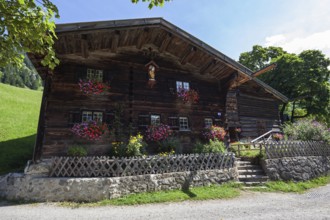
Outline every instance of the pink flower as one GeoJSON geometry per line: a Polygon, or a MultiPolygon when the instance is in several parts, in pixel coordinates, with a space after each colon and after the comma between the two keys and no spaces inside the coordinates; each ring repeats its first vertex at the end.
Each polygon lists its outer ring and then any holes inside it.
{"type": "Polygon", "coordinates": [[[78,84],[80,88],[81,91],[85,94],[100,94],[110,89],[110,86],[106,84],[100,82],[92,81],[93,80],[84,81],[80,79],[78,84]]]}

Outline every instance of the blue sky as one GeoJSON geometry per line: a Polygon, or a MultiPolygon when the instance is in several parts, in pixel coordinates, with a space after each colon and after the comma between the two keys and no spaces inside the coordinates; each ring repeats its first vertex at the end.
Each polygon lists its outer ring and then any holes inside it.
{"type": "Polygon", "coordinates": [[[264,46],[280,46],[289,52],[294,53],[298,53],[307,49],[320,49],[330,58],[330,0],[173,0],[172,2],[166,3],[164,7],[149,10],[146,3],[132,4],[130,0],[95,0],[91,1],[85,0],[53,0],[52,2],[58,6],[61,17],[55,23],[66,23],[92,21],[155,17],[161,17],[193,35],[216,49],[237,60],[241,52],[250,51],[253,45],[258,44],[264,46]]]}

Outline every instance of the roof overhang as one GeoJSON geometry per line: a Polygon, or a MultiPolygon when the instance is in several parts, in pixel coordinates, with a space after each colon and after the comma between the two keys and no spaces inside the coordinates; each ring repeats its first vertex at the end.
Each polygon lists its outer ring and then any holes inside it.
{"type": "MultiPolygon", "coordinates": [[[[79,62],[85,65],[94,60],[102,58],[103,62],[108,64],[112,62],[128,62],[132,65],[139,65],[143,66],[151,59],[147,57],[148,50],[153,52],[157,63],[162,69],[171,68],[177,71],[187,72],[203,79],[212,81],[216,80],[228,83],[234,74],[237,75],[236,82],[241,84],[250,80],[255,80],[251,70],[215,49],[202,41],[162,18],[145,18],[143,19],[137,19],[119,20],[61,24],[57,24],[56,33],[58,38],[55,43],[55,50],[57,55],[61,62],[79,62]],[[135,55],[135,63],[129,61],[126,57],[135,55]]],[[[41,58],[30,53],[29,56],[41,76],[49,71],[39,63],[41,58]]],[[[276,92],[270,89],[270,92],[279,98],[276,92]]],[[[267,86],[257,80],[258,84],[263,87],[267,86]]]]}

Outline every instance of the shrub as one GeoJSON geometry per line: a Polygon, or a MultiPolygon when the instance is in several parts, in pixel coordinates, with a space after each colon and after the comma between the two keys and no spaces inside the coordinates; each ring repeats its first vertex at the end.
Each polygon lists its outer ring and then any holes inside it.
{"type": "Polygon", "coordinates": [[[204,149],[204,144],[199,141],[198,141],[194,144],[193,149],[193,153],[202,153],[204,149]]]}
{"type": "Polygon", "coordinates": [[[159,143],[161,149],[159,150],[162,152],[170,152],[175,151],[177,154],[180,150],[180,142],[178,138],[176,137],[169,137],[159,142],[159,143]]]}
{"type": "Polygon", "coordinates": [[[205,129],[207,130],[203,132],[203,136],[208,140],[216,140],[223,141],[225,137],[226,133],[224,129],[224,128],[217,126],[212,126],[208,128],[205,129]]]}
{"type": "Polygon", "coordinates": [[[110,155],[113,156],[118,157],[122,157],[126,156],[126,152],[127,144],[123,142],[112,142],[111,144],[110,155]]]}
{"type": "Polygon", "coordinates": [[[141,150],[143,150],[146,146],[147,145],[143,140],[143,136],[140,134],[135,135],[137,136],[131,136],[129,140],[129,142],[127,146],[127,150],[126,151],[128,156],[141,156],[142,154],[141,150]]]}
{"type": "Polygon", "coordinates": [[[226,148],[224,142],[217,140],[218,139],[214,140],[210,139],[208,144],[203,144],[199,142],[196,143],[194,149],[194,153],[224,153],[226,148]]]}
{"type": "Polygon", "coordinates": [[[328,128],[323,124],[316,121],[314,120],[308,119],[306,120],[301,120],[294,123],[293,124],[289,123],[284,126],[283,129],[284,132],[287,137],[292,140],[313,141],[324,141],[328,143],[330,143],[330,132],[328,128]]]}
{"type": "Polygon", "coordinates": [[[86,151],[85,147],[81,146],[72,146],[71,148],[70,146],[67,152],[67,155],[71,157],[82,157],[87,156],[87,149],[86,151]]]}
{"type": "Polygon", "coordinates": [[[161,156],[165,156],[163,157],[173,155],[175,154],[175,151],[173,150],[169,152],[161,152],[157,155],[161,156]]]}

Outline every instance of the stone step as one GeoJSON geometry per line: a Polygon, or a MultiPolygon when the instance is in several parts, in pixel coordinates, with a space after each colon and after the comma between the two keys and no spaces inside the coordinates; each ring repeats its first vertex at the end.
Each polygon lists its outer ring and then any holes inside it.
{"type": "Polygon", "coordinates": [[[264,182],[268,181],[268,176],[258,175],[239,175],[238,180],[241,182],[264,182]]]}
{"type": "MultiPolygon", "coordinates": [[[[260,182],[256,181],[252,182],[254,181],[247,182],[243,182],[239,181],[235,183],[238,183],[243,185],[243,189],[246,188],[250,188],[255,187],[257,188],[264,187],[265,183],[266,182],[260,182]]],[[[267,188],[266,186],[265,188],[267,188]]]]}
{"type": "Polygon", "coordinates": [[[254,169],[258,170],[262,168],[258,165],[253,165],[249,164],[251,165],[247,165],[241,166],[239,165],[237,166],[238,170],[253,169],[254,169]]]}
{"type": "Polygon", "coordinates": [[[261,169],[240,169],[242,170],[238,170],[238,174],[241,175],[254,175],[252,174],[259,175],[257,174],[261,175],[265,175],[264,171],[261,169]]]}

